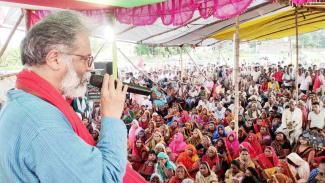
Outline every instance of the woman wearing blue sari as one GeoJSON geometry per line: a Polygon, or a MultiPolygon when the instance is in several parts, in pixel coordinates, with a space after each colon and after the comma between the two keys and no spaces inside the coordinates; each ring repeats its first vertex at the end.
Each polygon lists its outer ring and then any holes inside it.
{"type": "Polygon", "coordinates": [[[164,93],[161,92],[161,89],[159,83],[157,87],[156,83],[155,86],[153,88],[152,96],[153,104],[157,106],[158,107],[162,107],[167,101],[164,93]]]}

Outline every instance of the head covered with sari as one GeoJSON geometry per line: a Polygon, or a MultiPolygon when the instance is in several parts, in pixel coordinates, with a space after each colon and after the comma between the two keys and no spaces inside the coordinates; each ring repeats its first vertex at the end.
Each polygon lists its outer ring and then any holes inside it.
{"type": "Polygon", "coordinates": [[[229,151],[232,158],[233,159],[237,158],[239,155],[240,149],[240,145],[236,135],[235,132],[229,132],[228,134],[225,143],[226,141],[226,146],[228,151],[229,151]],[[229,140],[231,139],[231,136],[233,140],[229,140]]]}
{"type": "Polygon", "coordinates": [[[268,157],[265,153],[265,152],[261,154],[256,157],[260,166],[261,166],[261,168],[265,169],[272,168],[278,166],[279,162],[278,156],[277,155],[273,147],[272,146],[268,146],[264,149],[266,150],[264,151],[271,150],[271,157],[268,157]]]}
{"type": "Polygon", "coordinates": [[[260,142],[259,142],[257,137],[256,134],[252,133],[249,133],[244,142],[246,142],[250,143],[255,150],[257,155],[263,153],[263,152],[260,142]]]}
{"type": "Polygon", "coordinates": [[[177,154],[182,151],[185,150],[185,149],[187,145],[184,140],[184,137],[182,133],[178,132],[174,135],[174,138],[169,145],[169,146],[171,149],[173,153],[177,153],[177,154]]]}

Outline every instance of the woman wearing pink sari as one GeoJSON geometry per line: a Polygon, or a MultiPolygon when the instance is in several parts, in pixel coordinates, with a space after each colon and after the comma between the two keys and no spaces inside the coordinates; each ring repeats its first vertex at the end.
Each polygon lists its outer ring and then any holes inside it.
{"type": "Polygon", "coordinates": [[[129,131],[129,136],[128,141],[129,139],[129,144],[131,148],[134,147],[135,141],[136,141],[136,137],[137,133],[141,130],[144,130],[139,126],[139,122],[137,120],[133,120],[132,123],[131,127],[129,131]]]}
{"type": "Polygon", "coordinates": [[[169,146],[171,149],[172,153],[175,153],[177,155],[185,150],[185,149],[187,145],[184,140],[184,137],[182,133],[179,132],[174,135],[174,138],[169,145],[169,146]]]}
{"type": "Polygon", "coordinates": [[[233,160],[239,157],[240,147],[239,142],[235,133],[236,132],[230,132],[230,134],[229,132],[225,141],[226,143],[226,147],[228,151],[229,152],[232,159],[233,160]]]}
{"type": "Polygon", "coordinates": [[[181,113],[181,116],[179,120],[182,124],[186,124],[185,123],[190,121],[191,119],[189,115],[188,111],[183,110],[181,113]]]}

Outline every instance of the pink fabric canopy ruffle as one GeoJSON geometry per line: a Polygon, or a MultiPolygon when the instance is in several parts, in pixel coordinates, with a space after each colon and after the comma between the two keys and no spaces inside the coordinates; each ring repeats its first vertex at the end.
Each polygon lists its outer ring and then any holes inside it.
{"type": "Polygon", "coordinates": [[[164,25],[170,25],[179,26],[187,24],[191,20],[193,16],[195,11],[198,10],[201,16],[206,19],[211,16],[221,19],[231,18],[235,16],[239,15],[247,9],[250,4],[251,4],[252,0],[168,0],[164,2],[132,8],[117,8],[115,12],[117,20],[122,23],[136,25],[150,25],[154,23],[159,17],[164,25]]]}

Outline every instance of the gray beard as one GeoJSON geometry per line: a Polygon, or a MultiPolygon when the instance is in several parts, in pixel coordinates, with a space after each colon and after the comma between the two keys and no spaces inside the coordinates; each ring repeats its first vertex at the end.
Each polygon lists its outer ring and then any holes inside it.
{"type": "Polygon", "coordinates": [[[79,78],[77,73],[76,73],[75,69],[70,61],[68,61],[67,64],[68,70],[61,83],[61,90],[64,96],[69,98],[84,97],[86,93],[87,89],[87,82],[86,82],[90,77],[90,73],[85,73],[82,78],[79,78]]]}

